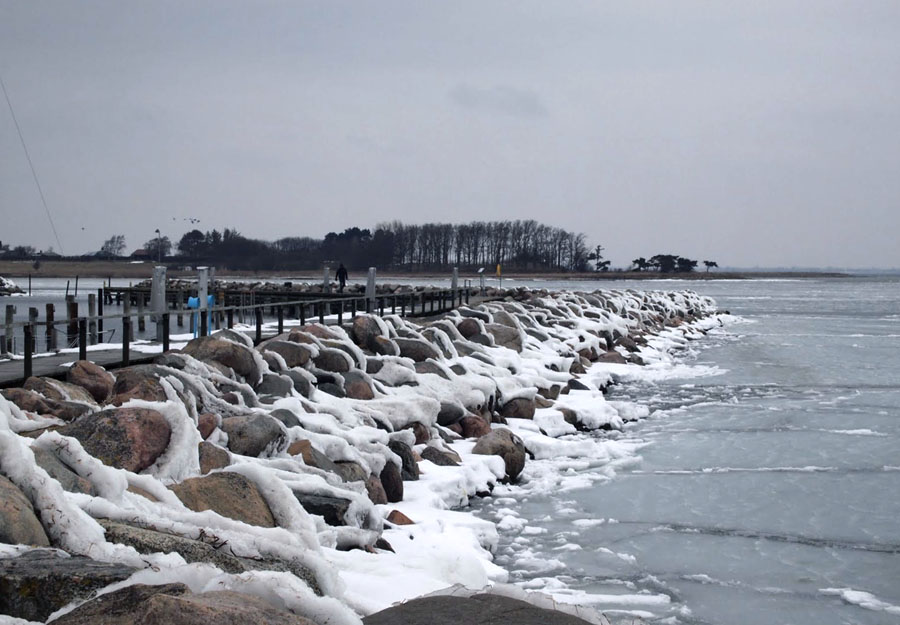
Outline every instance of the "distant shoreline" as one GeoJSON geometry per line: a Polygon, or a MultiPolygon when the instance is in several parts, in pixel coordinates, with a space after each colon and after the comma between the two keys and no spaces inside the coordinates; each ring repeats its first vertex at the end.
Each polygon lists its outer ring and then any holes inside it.
{"type": "MultiPolygon", "coordinates": [[[[661,274],[656,272],[588,272],[578,273],[556,272],[528,272],[512,271],[503,274],[503,278],[518,280],[527,279],[560,280],[597,280],[608,281],[631,280],[697,280],[849,278],[854,274],[834,272],[749,271],[735,272],[721,271],[661,274]]],[[[89,262],[44,260],[36,270],[30,261],[0,261],[0,276],[18,280],[27,279],[30,274],[33,278],[121,278],[139,279],[151,277],[153,262],[133,263],[126,261],[95,261],[89,262]]],[[[323,275],[320,270],[265,270],[261,271],[217,270],[218,276],[250,279],[285,278],[319,281],[323,275]]],[[[379,274],[379,278],[426,278],[447,279],[451,273],[430,271],[418,272],[386,271],[379,274]]],[[[170,265],[167,272],[168,277],[193,277],[196,271],[176,268],[170,265]]],[[[350,281],[362,279],[366,274],[361,271],[350,271],[350,281]]],[[[477,279],[478,274],[474,272],[460,272],[460,279],[477,279]]],[[[495,273],[484,273],[487,279],[496,279],[495,273]]]]}

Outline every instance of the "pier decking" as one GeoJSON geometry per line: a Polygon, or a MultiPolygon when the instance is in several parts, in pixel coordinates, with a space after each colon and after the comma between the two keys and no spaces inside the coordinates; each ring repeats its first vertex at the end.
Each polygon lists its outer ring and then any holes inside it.
{"type": "Polygon", "coordinates": [[[179,338],[196,326],[196,335],[205,336],[215,329],[234,328],[237,323],[256,345],[269,336],[282,333],[287,326],[314,322],[340,324],[362,312],[382,315],[395,314],[405,317],[429,316],[446,312],[460,305],[484,300],[469,287],[456,289],[424,289],[377,294],[367,297],[363,294],[301,292],[294,289],[269,289],[254,291],[235,289],[213,290],[217,305],[207,309],[185,308],[188,295],[194,297],[197,293],[186,289],[166,291],[165,312],[150,312],[146,307],[150,301],[150,289],[138,287],[100,288],[97,294],[98,306],[92,308],[87,316],[79,316],[77,304],[67,303],[67,318],[55,321],[52,307],[48,307],[46,319],[40,320],[34,313],[27,322],[7,322],[0,330],[0,365],[0,388],[19,386],[31,375],[63,377],[68,363],[87,358],[109,369],[152,361],[155,354],[147,355],[146,349],[136,350],[132,347],[135,325],[144,333],[148,319],[156,327],[156,341],[141,341],[145,347],[155,346],[162,352],[170,350],[173,321],[178,330],[174,335],[179,338]],[[102,342],[102,336],[111,329],[118,331],[120,340],[113,349],[87,349],[102,342]],[[67,350],[57,350],[56,332],[65,331],[67,350]],[[122,306],[122,313],[104,314],[103,304],[122,306]],[[18,350],[11,337],[18,335],[18,350]],[[189,325],[184,329],[185,316],[189,325]]]}

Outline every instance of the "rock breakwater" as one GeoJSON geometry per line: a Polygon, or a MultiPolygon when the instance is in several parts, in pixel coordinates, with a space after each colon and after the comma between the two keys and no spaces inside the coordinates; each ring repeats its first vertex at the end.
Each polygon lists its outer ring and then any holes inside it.
{"type": "Polygon", "coordinates": [[[498,300],[417,323],[398,316],[360,315],[344,326],[304,325],[255,346],[243,333],[229,330],[189,342],[184,349],[160,355],[153,363],[108,372],[86,361],[72,367],[66,382],[30,378],[23,388],[0,392],[0,489],[0,614],[33,621],[88,622],[107,608],[138,622],[147,615],[190,610],[200,622],[240,618],[240,597],[246,595],[246,623],[278,610],[282,622],[355,623],[400,601],[457,584],[479,588],[506,581],[506,573],[490,561],[498,536],[493,524],[459,511],[471,498],[488,495],[499,484],[519,481],[530,458],[563,453],[589,454],[597,463],[615,454],[602,438],[568,451],[557,438],[582,430],[620,429],[629,416],[604,400],[601,384],[583,374],[598,362],[641,363],[654,355],[648,345],[659,332],[677,332],[689,338],[701,336],[700,319],[712,322],[715,302],[691,292],[598,291],[591,294],[517,290],[498,300]]]}
{"type": "Polygon", "coordinates": [[[11,280],[0,276],[0,296],[5,296],[15,294],[21,294],[25,292],[19,287],[11,280]]]}

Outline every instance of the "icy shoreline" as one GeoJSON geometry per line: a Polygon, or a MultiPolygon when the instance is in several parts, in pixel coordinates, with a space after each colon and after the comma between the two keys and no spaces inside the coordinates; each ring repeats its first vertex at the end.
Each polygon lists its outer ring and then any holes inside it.
{"type": "MultiPolygon", "coordinates": [[[[106,593],[127,585],[181,582],[196,594],[226,589],[255,596],[318,623],[354,623],[397,602],[458,585],[475,589],[508,581],[507,572],[491,561],[499,532],[517,526],[514,510],[495,524],[459,510],[480,493],[502,498],[523,469],[530,488],[576,488],[578,477],[564,475],[572,469],[603,465],[610,473],[636,456],[630,443],[578,435],[579,431],[622,428],[625,421],[643,416],[630,405],[605,401],[601,389],[638,362],[649,370],[665,364],[671,348],[719,324],[713,301],[690,292],[597,291],[591,294],[515,291],[500,301],[458,311],[420,326],[400,317],[361,316],[345,328],[310,325],[253,348],[243,336],[230,332],[188,343],[184,352],[161,355],[156,363],[117,372],[106,395],[51,381],[0,398],[0,471],[37,511],[46,545],[99,561],[134,567],[134,574],[100,591],[106,593]],[[255,491],[272,524],[232,517],[216,502],[199,504],[184,493],[189,483],[224,475],[255,491]],[[151,443],[133,440],[129,424],[136,411],[169,434],[143,466],[102,454],[96,442],[101,428],[125,430],[127,443],[145,453],[151,443]],[[213,550],[242,559],[245,572],[229,571],[213,559],[188,560],[187,548],[153,551],[137,538],[110,540],[110,522],[199,543],[211,536],[213,550]],[[68,492],[34,453],[52,457],[64,470],[88,482],[88,492],[68,492]],[[210,470],[210,457],[222,460],[210,470]]],[[[0,563],[12,561],[23,548],[0,546],[0,563]]],[[[44,621],[75,609],[84,597],[71,602],[44,621]]]]}

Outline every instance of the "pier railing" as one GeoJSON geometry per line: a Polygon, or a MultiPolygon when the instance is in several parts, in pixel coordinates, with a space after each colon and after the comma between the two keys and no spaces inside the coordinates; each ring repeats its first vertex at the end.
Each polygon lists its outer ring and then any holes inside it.
{"type": "Polygon", "coordinates": [[[88,301],[89,315],[78,315],[78,303],[70,299],[66,301],[67,315],[64,320],[56,320],[54,304],[47,304],[46,317],[41,321],[35,308],[29,308],[29,321],[13,321],[14,307],[7,306],[5,323],[0,330],[0,356],[14,356],[13,364],[21,362],[21,368],[8,366],[11,362],[0,358],[0,386],[31,377],[34,372],[34,361],[44,356],[65,354],[81,360],[87,359],[88,347],[102,343],[121,344],[121,360],[103,363],[106,367],[127,366],[131,363],[136,322],[139,333],[146,333],[147,318],[156,325],[155,344],[161,344],[163,353],[170,348],[173,317],[176,327],[183,328],[185,317],[189,320],[189,328],[176,334],[190,333],[206,337],[213,329],[233,328],[236,322],[252,328],[253,344],[262,343],[265,318],[275,321],[278,335],[284,332],[285,323],[298,321],[300,326],[311,322],[344,324],[345,317],[354,318],[360,313],[395,314],[405,317],[424,316],[446,312],[464,303],[469,304],[471,287],[456,289],[434,289],[373,295],[310,294],[307,298],[278,300],[266,292],[265,303],[241,303],[201,308],[169,308],[170,304],[178,304],[180,300],[168,300],[165,312],[153,312],[146,309],[149,293],[129,291],[126,296],[117,298],[124,307],[123,313],[103,314],[103,303],[113,301],[109,294],[99,288],[96,299],[92,293],[88,301]],[[136,296],[137,310],[131,308],[136,296]]]}

